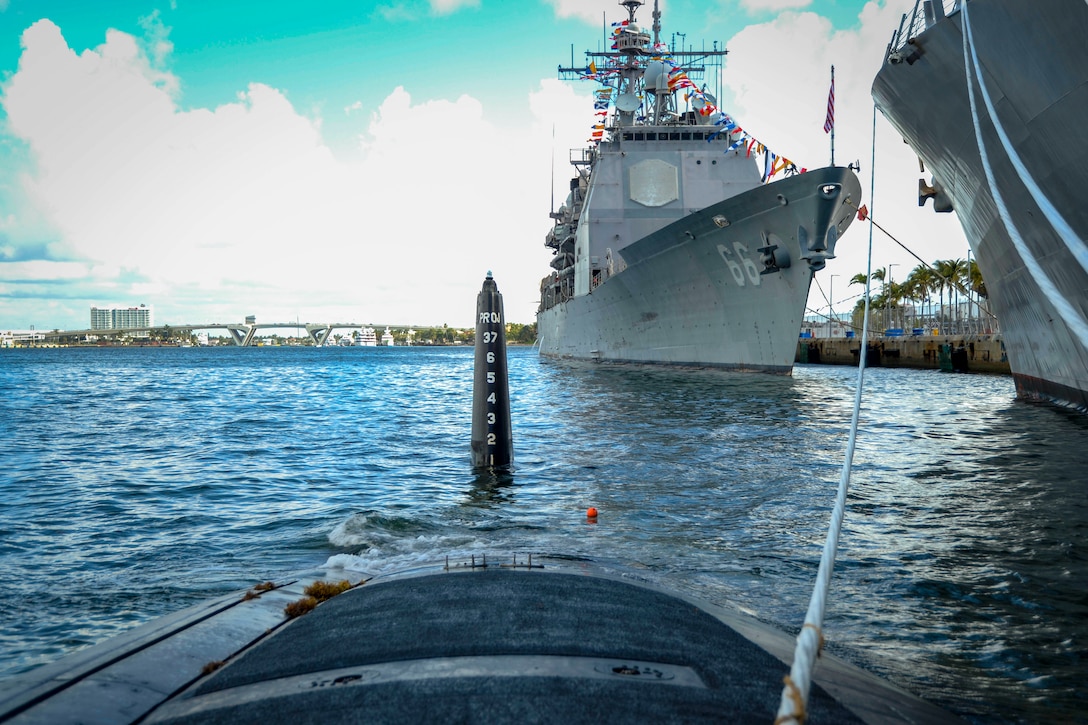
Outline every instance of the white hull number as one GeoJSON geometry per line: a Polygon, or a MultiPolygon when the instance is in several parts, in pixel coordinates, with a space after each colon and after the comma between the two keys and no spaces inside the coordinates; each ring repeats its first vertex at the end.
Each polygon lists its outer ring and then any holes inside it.
{"type": "Polygon", "coordinates": [[[731,250],[722,244],[718,244],[717,248],[721,257],[729,269],[736,284],[742,288],[749,280],[753,286],[759,286],[761,282],[759,270],[754,261],[748,256],[750,252],[748,247],[738,242],[733,242],[731,250]]]}

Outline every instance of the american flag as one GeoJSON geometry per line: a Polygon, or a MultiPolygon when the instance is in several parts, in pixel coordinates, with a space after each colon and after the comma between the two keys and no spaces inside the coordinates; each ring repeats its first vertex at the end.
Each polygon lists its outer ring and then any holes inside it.
{"type": "Polygon", "coordinates": [[[833,130],[834,124],[834,102],[835,98],[834,83],[834,77],[832,76],[827,105],[827,112],[825,122],[823,129],[825,133],[829,133],[833,130]]]}

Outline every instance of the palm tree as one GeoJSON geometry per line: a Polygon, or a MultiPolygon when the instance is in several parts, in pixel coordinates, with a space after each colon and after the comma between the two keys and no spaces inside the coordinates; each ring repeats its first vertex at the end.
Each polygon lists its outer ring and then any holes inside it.
{"type": "Polygon", "coordinates": [[[906,296],[907,290],[904,284],[892,281],[887,283],[885,290],[886,303],[890,306],[892,314],[892,326],[897,328],[900,327],[899,307],[906,296]]]}
{"type": "Polygon", "coordinates": [[[989,309],[988,304],[983,304],[982,300],[988,300],[988,294],[985,282],[976,261],[970,260],[967,272],[968,288],[977,296],[978,300],[977,307],[979,312],[978,316],[981,324],[984,313],[987,317],[993,317],[989,309]]]}
{"type": "Polygon", "coordinates": [[[938,310],[938,326],[942,334],[945,332],[944,317],[944,293],[945,289],[949,284],[949,268],[947,260],[935,260],[932,266],[935,271],[939,293],[940,304],[938,310]]]}
{"type": "MultiPolygon", "coordinates": [[[[919,274],[920,267],[916,267],[907,275],[902,284],[905,299],[910,300],[913,308],[914,303],[922,303],[926,297],[923,291],[919,274]]],[[[917,326],[917,320],[919,316],[915,314],[912,326],[917,326]]]]}
{"type": "Polygon", "coordinates": [[[966,274],[969,288],[973,292],[983,298],[988,298],[985,282],[979,269],[976,260],[972,259],[970,263],[966,274]]]}
{"type": "Polygon", "coordinates": [[[958,298],[961,277],[966,264],[963,259],[954,259],[950,260],[938,260],[933,264],[940,279],[941,299],[943,307],[944,297],[944,287],[949,289],[948,300],[952,313],[951,318],[954,323],[955,317],[955,308],[953,304],[953,293],[955,292],[958,298]]]}
{"type": "Polygon", "coordinates": [[[916,273],[918,268],[916,268],[910,272],[901,285],[902,295],[903,299],[909,302],[912,309],[911,320],[911,327],[917,327],[919,318],[918,309],[918,305],[923,302],[925,296],[919,286],[919,280],[916,273]]]}
{"type": "MultiPolygon", "coordinates": [[[[873,280],[877,280],[883,283],[885,276],[885,268],[878,268],[871,273],[868,277],[863,273],[858,273],[851,278],[849,284],[860,284],[864,285],[873,280]]],[[[870,309],[882,309],[886,304],[887,297],[885,293],[886,290],[882,290],[882,292],[875,297],[871,297],[870,302],[870,309]]],[[[863,309],[864,303],[864,299],[858,307],[863,309]]],[[[882,318],[881,323],[885,321],[882,318]]],[[[855,309],[855,317],[857,313],[855,309]]]]}
{"type": "MultiPolygon", "coordinates": [[[[965,274],[967,267],[967,262],[963,259],[948,260],[948,277],[951,284],[950,295],[950,302],[954,292],[955,297],[955,301],[953,305],[953,319],[956,326],[960,326],[959,311],[960,293],[964,288],[965,274]]],[[[963,330],[957,330],[959,333],[963,330]]]]}
{"type": "Polygon", "coordinates": [[[908,281],[915,293],[915,299],[922,303],[923,309],[923,319],[925,315],[925,302],[929,302],[930,317],[933,317],[933,308],[932,293],[940,288],[940,278],[932,268],[921,264],[908,274],[908,281]]]}

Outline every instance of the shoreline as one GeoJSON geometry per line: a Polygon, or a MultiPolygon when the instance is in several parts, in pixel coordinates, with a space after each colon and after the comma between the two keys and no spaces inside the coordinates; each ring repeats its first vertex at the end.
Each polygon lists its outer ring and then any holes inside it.
{"type": "MultiPolygon", "coordinates": [[[[973,372],[1006,375],[1012,375],[1003,341],[999,335],[945,335],[939,336],[882,337],[870,340],[867,346],[866,367],[935,369],[958,372],[973,372]]],[[[856,338],[808,339],[799,339],[795,363],[858,366],[862,341],[856,338]]]]}

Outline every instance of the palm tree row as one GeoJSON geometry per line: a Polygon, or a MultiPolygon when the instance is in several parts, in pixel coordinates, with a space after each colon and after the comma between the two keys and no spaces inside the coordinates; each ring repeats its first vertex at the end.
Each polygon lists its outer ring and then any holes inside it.
{"type": "MultiPolygon", "coordinates": [[[[949,259],[936,261],[931,265],[920,265],[912,270],[900,284],[887,279],[887,271],[884,267],[873,271],[867,280],[865,273],[858,274],[851,278],[850,283],[865,285],[867,281],[881,282],[879,293],[871,297],[871,311],[875,329],[914,327],[938,330],[940,334],[976,333],[996,330],[996,320],[988,310],[985,282],[974,260],[949,259]],[[967,299],[966,312],[962,310],[961,295],[967,299]],[[904,310],[902,302],[911,303],[904,310]]],[[[853,316],[855,326],[860,327],[864,306],[864,299],[860,299],[855,307],[853,316]]]]}

